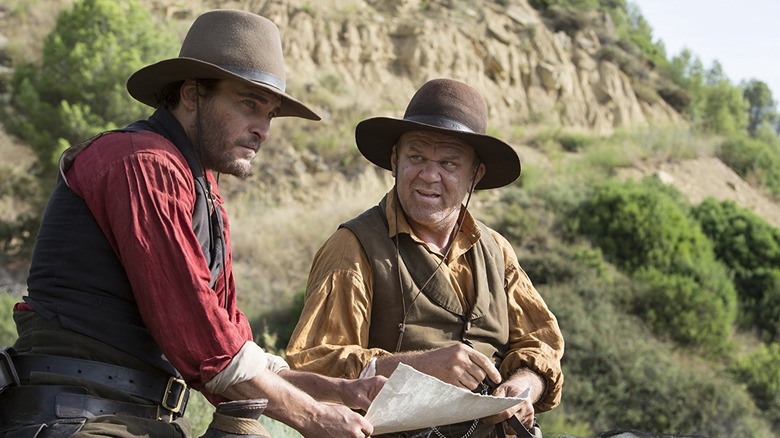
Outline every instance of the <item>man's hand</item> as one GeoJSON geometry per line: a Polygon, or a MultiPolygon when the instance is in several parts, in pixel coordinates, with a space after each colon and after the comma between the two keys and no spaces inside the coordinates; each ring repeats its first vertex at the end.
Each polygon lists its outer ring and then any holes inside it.
{"type": "Polygon", "coordinates": [[[361,415],[352,411],[349,407],[337,404],[349,393],[354,405],[367,405],[384,382],[385,378],[368,379],[359,383],[354,382],[350,385],[348,380],[321,376],[317,374],[284,370],[276,374],[264,368],[254,378],[230,386],[222,395],[233,400],[264,398],[268,399],[268,405],[263,414],[289,425],[307,437],[331,437],[364,438],[373,433],[373,426],[361,415]],[[349,391],[343,390],[349,386],[349,391]]]}
{"type": "Polygon", "coordinates": [[[389,376],[399,363],[404,363],[423,373],[433,376],[452,385],[471,390],[478,388],[479,384],[487,377],[496,383],[502,382],[501,375],[488,357],[474,349],[462,343],[456,343],[451,346],[422,352],[402,353],[379,357],[377,361],[377,373],[389,376]]]}
{"type": "Polygon", "coordinates": [[[297,430],[305,437],[330,437],[339,438],[343,437],[354,438],[362,438],[369,437],[373,432],[373,426],[365,418],[349,409],[345,406],[325,403],[319,403],[322,409],[318,409],[304,413],[311,418],[305,425],[297,430]]]}
{"type": "MultiPolygon", "coordinates": [[[[532,428],[535,413],[533,405],[529,398],[522,402],[492,416],[483,418],[482,421],[488,424],[495,424],[503,422],[508,419],[513,415],[517,417],[524,426],[528,429],[532,428]]],[[[511,390],[507,385],[503,385],[495,389],[492,396],[503,397],[510,397],[518,395],[522,392],[513,394],[514,390],[511,390]]]]}
{"type": "Polygon", "coordinates": [[[531,388],[529,397],[524,401],[492,416],[481,419],[488,424],[496,424],[502,422],[515,415],[528,430],[533,426],[535,411],[533,405],[534,400],[540,400],[544,387],[544,383],[540,376],[528,369],[520,369],[505,382],[496,388],[491,395],[499,397],[513,397],[520,396],[526,389],[531,388]]]}
{"type": "Polygon", "coordinates": [[[375,376],[351,380],[343,379],[343,387],[341,391],[342,397],[342,403],[348,407],[361,410],[366,411],[387,380],[385,376],[375,376]]]}

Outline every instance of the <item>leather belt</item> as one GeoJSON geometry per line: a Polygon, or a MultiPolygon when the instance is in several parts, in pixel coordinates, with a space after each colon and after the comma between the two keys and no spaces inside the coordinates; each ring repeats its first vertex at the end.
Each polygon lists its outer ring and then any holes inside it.
{"type": "Polygon", "coordinates": [[[45,423],[59,419],[90,418],[102,415],[125,415],[150,419],[167,422],[175,420],[179,416],[154,405],[148,405],[119,401],[92,396],[87,394],[87,389],[83,387],[63,385],[25,385],[7,388],[0,399],[0,426],[14,426],[35,423],[45,423]]]}
{"type": "Polygon", "coordinates": [[[173,376],[150,373],[106,363],[60,356],[29,354],[19,354],[11,356],[19,380],[23,384],[29,382],[31,373],[36,372],[59,374],[83,379],[110,387],[150,401],[175,414],[183,414],[189,397],[189,389],[183,380],[173,376]]]}

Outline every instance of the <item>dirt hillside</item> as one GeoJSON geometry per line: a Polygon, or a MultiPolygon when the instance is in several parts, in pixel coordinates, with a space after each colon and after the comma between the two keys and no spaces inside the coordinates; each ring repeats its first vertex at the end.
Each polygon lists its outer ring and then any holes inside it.
{"type": "Polygon", "coordinates": [[[717,158],[705,157],[676,163],[666,163],[653,167],[623,169],[618,175],[624,177],[637,179],[649,175],[655,175],[662,181],[675,187],[682,192],[691,203],[697,204],[709,197],[719,200],[732,200],[739,205],[752,211],[776,227],[780,227],[780,203],[774,201],[759,190],[752,186],[717,158]]]}

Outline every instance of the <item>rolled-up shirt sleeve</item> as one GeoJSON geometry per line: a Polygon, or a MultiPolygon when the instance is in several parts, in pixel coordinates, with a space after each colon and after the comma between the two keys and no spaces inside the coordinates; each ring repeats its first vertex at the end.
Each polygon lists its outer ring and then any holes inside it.
{"type": "Polygon", "coordinates": [[[255,343],[251,341],[247,341],[241,349],[233,358],[229,364],[211,380],[205,384],[205,389],[210,392],[216,394],[221,394],[230,387],[239,383],[250,380],[261,373],[261,371],[267,369],[277,374],[283,370],[289,369],[289,366],[283,358],[272,354],[265,351],[255,343]]]}
{"type": "Polygon", "coordinates": [[[357,378],[373,357],[391,354],[385,350],[377,348],[363,348],[367,344],[371,317],[371,275],[370,265],[358,240],[351,231],[343,228],[338,230],[328,239],[315,256],[309,278],[304,307],[287,349],[286,359],[293,369],[309,371],[336,377],[357,378]]]}
{"type": "Polygon", "coordinates": [[[507,378],[520,368],[527,368],[538,374],[545,381],[545,393],[535,406],[538,412],[550,410],[559,404],[561,399],[563,380],[561,361],[564,351],[564,340],[556,318],[533,285],[525,271],[520,267],[516,254],[507,240],[494,231],[493,236],[501,247],[504,255],[506,267],[505,276],[505,288],[508,294],[509,320],[509,349],[500,366],[502,377],[507,378]]]}
{"type": "Polygon", "coordinates": [[[144,132],[129,134],[111,134],[104,138],[117,142],[131,142],[131,145],[96,147],[92,146],[78,156],[77,163],[67,174],[72,189],[84,199],[123,264],[144,324],[167,358],[189,384],[199,390],[230,364],[233,358],[253,336],[247,318],[237,307],[227,218],[212,175],[206,175],[214,188],[215,203],[225,223],[224,237],[227,248],[223,270],[214,287],[210,286],[211,274],[193,227],[192,217],[195,200],[193,175],[184,158],[172,144],[156,134],[144,132]]]}
{"type": "MultiPolygon", "coordinates": [[[[357,378],[374,357],[392,354],[386,350],[375,348],[364,348],[368,342],[373,284],[370,264],[358,240],[351,231],[341,228],[327,241],[316,255],[310,273],[304,308],[287,350],[287,359],[292,368],[338,377],[357,378]]],[[[493,231],[493,236],[501,247],[505,261],[505,287],[508,297],[508,311],[509,339],[508,351],[500,366],[503,377],[507,378],[520,368],[527,368],[538,374],[545,382],[545,394],[535,407],[539,411],[547,411],[560,403],[563,380],[561,365],[564,343],[557,320],[520,266],[511,244],[504,238],[493,231]]]]}

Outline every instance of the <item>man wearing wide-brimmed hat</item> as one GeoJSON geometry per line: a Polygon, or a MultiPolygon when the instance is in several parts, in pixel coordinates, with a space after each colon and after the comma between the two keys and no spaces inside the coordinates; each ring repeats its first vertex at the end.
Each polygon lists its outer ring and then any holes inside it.
{"type": "Polygon", "coordinates": [[[215,10],[197,17],[184,40],[179,56],[144,67],[131,76],[126,86],[132,97],[157,109],[150,118],[116,131],[107,132],[67,150],[62,156],[58,181],[46,209],[36,243],[28,283],[29,294],[13,313],[20,336],[12,349],[0,351],[0,437],[64,437],[74,434],[184,438],[190,435],[188,418],[183,416],[191,387],[201,392],[218,407],[206,436],[267,436],[257,419],[262,412],[299,430],[304,436],[363,437],[372,433],[372,425],[351,409],[366,409],[384,381],[383,377],[350,381],[290,370],[282,358],[267,353],[254,343],[249,323],[237,306],[228,223],[215,175],[222,172],[245,178],[251,171],[250,162],[268,137],[272,118],[288,115],[318,121],[318,115],[285,92],[285,75],[280,36],[275,24],[253,13],[234,10],[215,10]]]}
{"type": "Polygon", "coordinates": [[[486,134],[487,106],[478,92],[466,83],[449,79],[436,79],[426,82],[412,98],[402,119],[376,117],[358,123],[355,140],[361,153],[371,162],[392,172],[396,183],[378,205],[340,226],[314,257],[303,312],[288,346],[287,358],[292,368],[349,378],[376,374],[389,376],[400,362],[454,385],[473,391],[489,391],[498,396],[518,396],[530,388],[529,396],[524,402],[488,418],[451,425],[431,424],[432,428],[405,432],[402,436],[485,437],[504,429],[492,426],[505,421],[516,431],[533,426],[535,412],[554,408],[560,402],[563,377],[561,369],[564,342],[556,320],[521,267],[509,241],[474,218],[467,209],[472,190],[504,187],[520,177],[520,158],[509,144],[486,134]]]}

